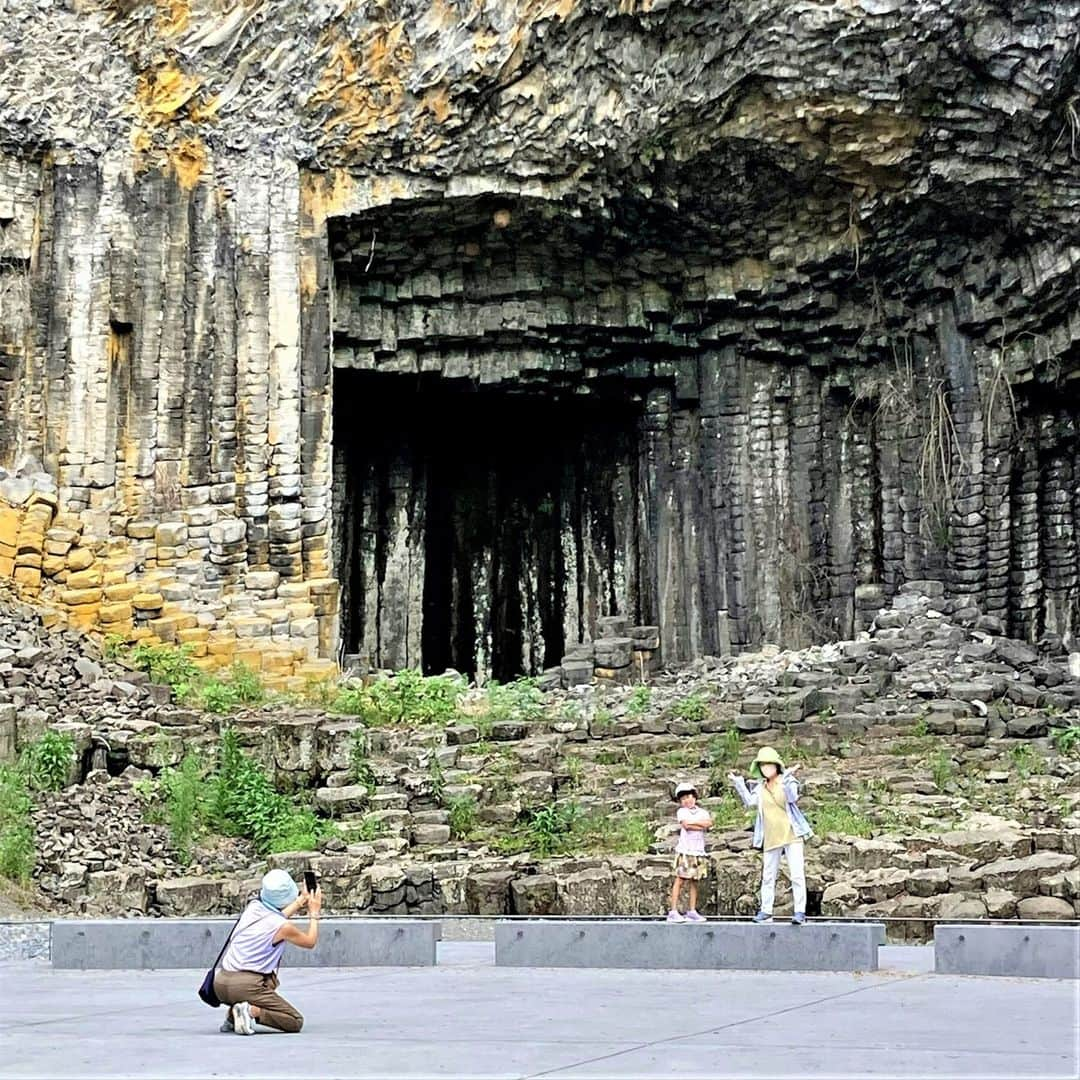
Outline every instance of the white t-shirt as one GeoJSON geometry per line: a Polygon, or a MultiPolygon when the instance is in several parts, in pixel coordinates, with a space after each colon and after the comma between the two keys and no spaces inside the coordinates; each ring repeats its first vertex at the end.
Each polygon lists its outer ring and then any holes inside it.
{"type": "MultiPolygon", "coordinates": [[[[675,853],[697,855],[706,855],[705,838],[705,832],[700,830],[691,830],[681,827],[675,853]]],[[[677,821],[682,826],[687,823],[704,824],[710,816],[707,811],[699,806],[691,808],[680,807],[677,812],[677,821]]]]}

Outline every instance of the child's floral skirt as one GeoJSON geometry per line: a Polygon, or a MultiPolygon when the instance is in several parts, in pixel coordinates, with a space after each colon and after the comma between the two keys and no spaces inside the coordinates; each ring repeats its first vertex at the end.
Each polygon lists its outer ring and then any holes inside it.
{"type": "Polygon", "coordinates": [[[708,860],[706,856],[683,853],[677,853],[673,865],[675,875],[680,878],[694,881],[706,879],[708,873],[708,860]]]}

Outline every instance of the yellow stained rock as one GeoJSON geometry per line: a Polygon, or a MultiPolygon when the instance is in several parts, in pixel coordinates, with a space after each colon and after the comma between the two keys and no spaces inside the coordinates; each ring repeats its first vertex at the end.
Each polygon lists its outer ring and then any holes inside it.
{"type": "Polygon", "coordinates": [[[131,601],[141,591],[141,585],[137,583],[121,582],[123,583],[112,583],[106,582],[104,590],[105,598],[111,601],[131,601]]]}
{"type": "Polygon", "coordinates": [[[129,603],[121,602],[117,603],[101,603],[99,618],[102,623],[130,622],[133,617],[133,609],[129,603]]]}
{"type": "Polygon", "coordinates": [[[16,509],[1,508],[0,513],[0,546],[15,548],[17,542],[22,514],[16,509]]]}
{"type": "Polygon", "coordinates": [[[65,571],[66,567],[66,563],[65,558],[61,555],[46,555],[42,561],[42,573],[46,576],[55,577],[65,571]]]}
{"type": "Polygon", "coordinates": [[[70,572],[67,581],[69,589],[101,588],[101,571],[97,567],[75,572],[70,572]]]}
{"type": "Polygon", "coordinates": [[[235,651],[234,659],[238,663],[242,663],[254,670],[258,671],[263,669],[264,654],[261,650],[253,649],[240,649],[235,651]]]}
{"type": "Polygon", "coordinates": [[[40,587],[41,577],[40,570],[36,568],[24,566],[16,566],[12,575],[14,581],[20,585],[32,589],[40,587]]]}
{"type": "Polygon", "coordinates": [[[102,592],[101,588],[88,587],[84,588],[66,589],[60,591],[59,597],[61,602],[69,606],[75,606],[91,604],[96,604],[101,600],[102,592]]]}
{"type": "Polygon", "coordinates": [[[133,607],[138,611],[159,611],[164,605],[164,600],[160,593],[138,592],[131,599],[133,607]]]}
{"type": "Polygon", "coordinates": [[[69,552],[67,558],[67,564],[69,568],[74,571],[82,571],[91,567],[94,562],[94,555],[88,548],[82,547],[75,547],[69,552]]]}
{"type": "Polygon", "coordinates": [[[338,669],[336,664],[333,660],[325,659],[307,661],[297,665],[295,669],[295,674],[306,679],[324,679],[336,673],[338,669]]]}

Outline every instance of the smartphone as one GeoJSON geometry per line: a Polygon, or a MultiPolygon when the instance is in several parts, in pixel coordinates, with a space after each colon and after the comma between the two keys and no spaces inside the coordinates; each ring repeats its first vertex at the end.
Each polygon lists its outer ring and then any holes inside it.
{"type": "Polygon", "coordinates": [[[312,871],[304,871],[304,877],[305,889],[309,895],[313,895],[317,891],[318,885],[316,874],[312,871]]]}

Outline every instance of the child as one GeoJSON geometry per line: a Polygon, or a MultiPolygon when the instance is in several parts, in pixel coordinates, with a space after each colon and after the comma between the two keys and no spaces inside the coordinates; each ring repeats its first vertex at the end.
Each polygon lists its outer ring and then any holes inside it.
{"type": "Polygon", "coordinates": [[[692,784],[683,782],[676,787],[674,797],[679,804],[677,815],[680,831],[674,863],[674,878],[670,900],[670,909],[667,916],[667,922],[704,922],[705,918],[696,911],[698,889],[698,882],[707,876],[708,864],[705,851],[705,831],[712,826],[712,820],[707,811],[696,805],[697,793],[692,784]],[[689,881],[690,903],[685,917],[678,912],[678,902],[683,880],[689,881]]]}
{"type": "Polygon", "coordinates": [[[802,926],[806,918],[806,888],[804,864],[804,840],[814,834],[797,805],[800,790],[794,775],[800,766],[794,765],[786,771],[778,753],[773,747],[761,747],[750,768],[750,774],[758,779],[748,783],[739,775],[730,772],[729,777],[744,804],[757,810],[752,845],[764,851],[760,909],[753,919],[758,923],[771,923],[776,881],[781,855],[786,857],[792,886],[794,906],[793,924],[802,926]]]}

